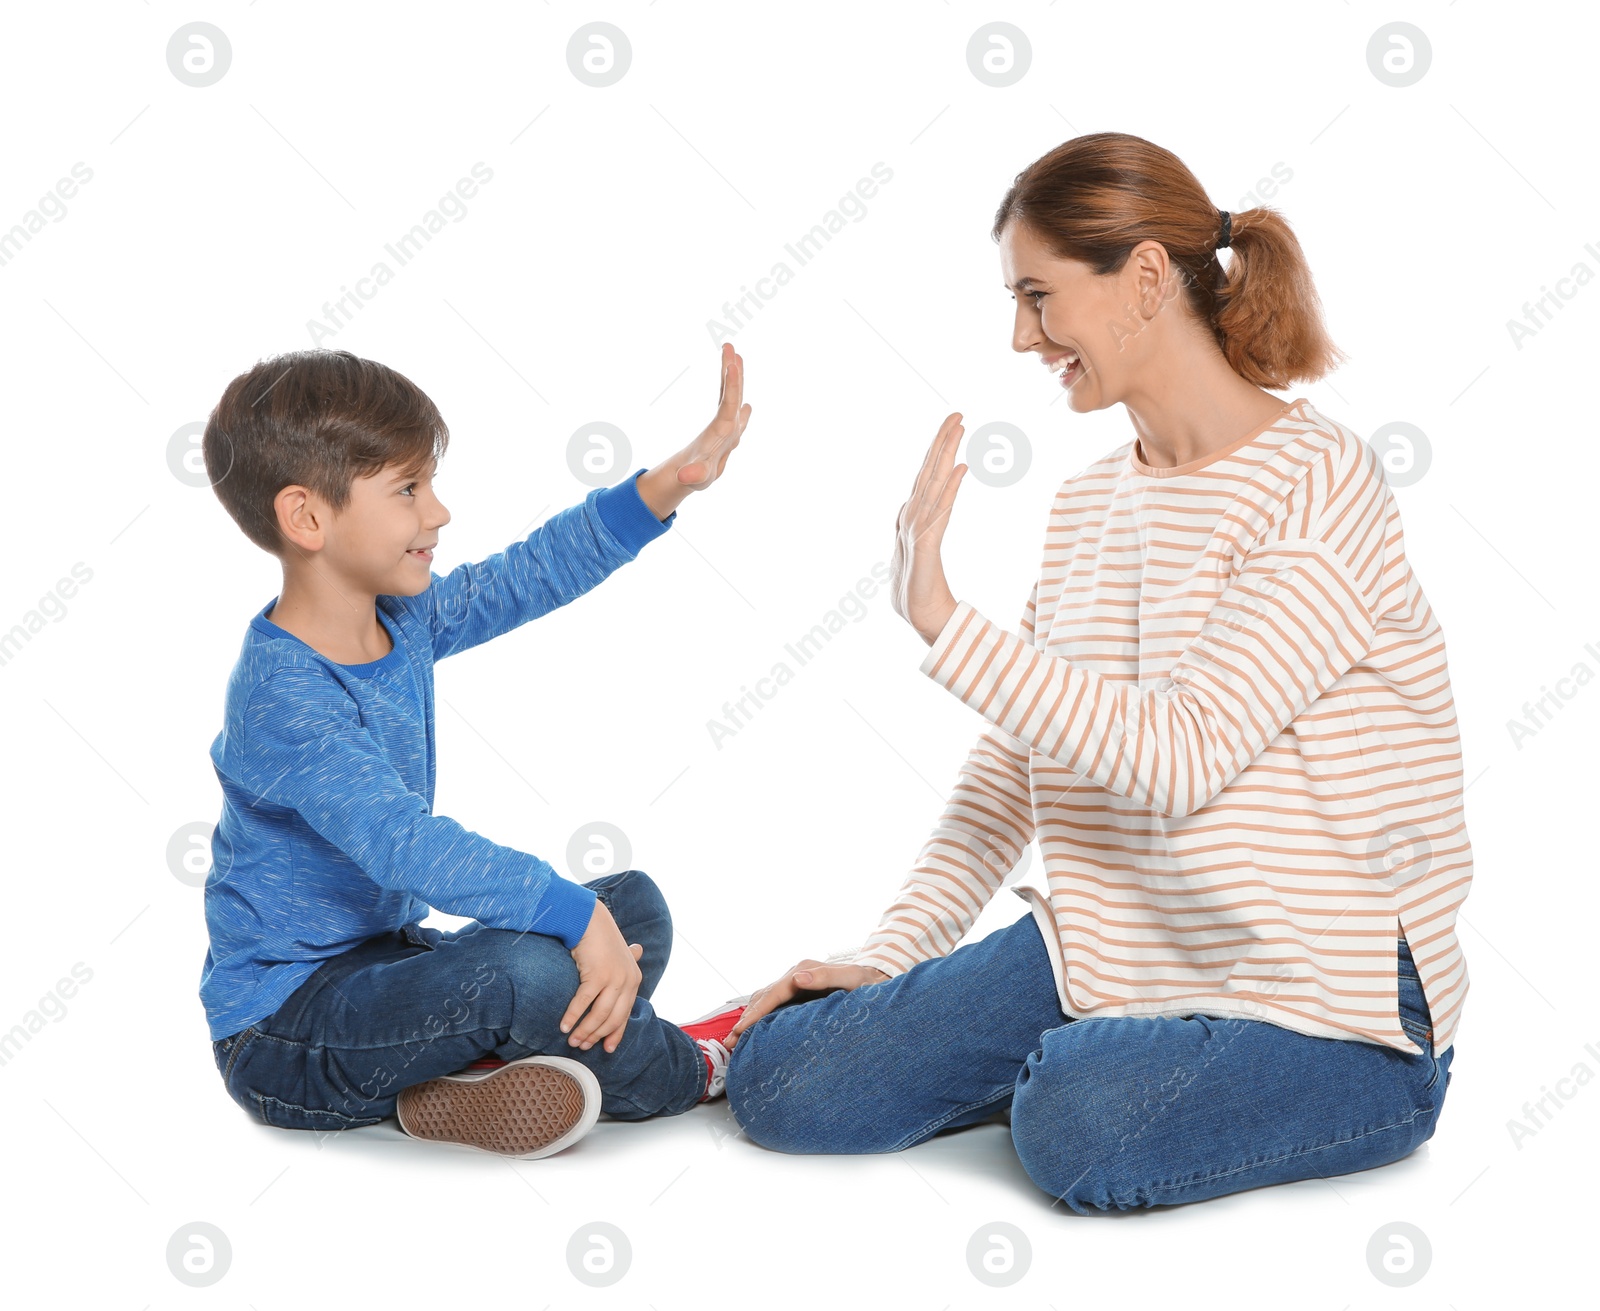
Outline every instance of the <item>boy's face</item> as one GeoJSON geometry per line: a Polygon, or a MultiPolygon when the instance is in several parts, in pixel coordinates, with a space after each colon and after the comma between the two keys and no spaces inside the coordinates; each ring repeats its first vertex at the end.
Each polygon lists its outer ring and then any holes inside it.
{"type": "Polygon", "coordinates": [[[327,517],[323,548],[319,555],[320,565],[373,595],[416,595],[430,586],[430,569],[439,529],[450,521],[450,514],[432,490],[436,461],[420,475],[406,475],[390,467],[352,481],[350,499],[343,510],[327,517]]]}

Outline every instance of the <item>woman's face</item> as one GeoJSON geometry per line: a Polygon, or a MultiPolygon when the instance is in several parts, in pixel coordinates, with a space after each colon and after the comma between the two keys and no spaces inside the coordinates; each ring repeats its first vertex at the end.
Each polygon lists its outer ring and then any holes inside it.
{"type": "MultiPolygon", "coordinates": [[[[1141,279],[1149,283],[1153,265],[1148,253],[1136,248],[1121,273],[1097,278],[1086,263],[1053,257],[1028,227],[1014,220],[1001,233],[1000,248],[1003,282],[1016,301],[1013,347],[1017,352],[1036,352],[1069,392],[1069,403],[1076,412],[1108,407],[1124,394],[1123,381],[1136,369],[1151,343],[1140,339],[1148,320],[1136,308],[1141,298],[1141,279]],[[1078,362],[1062,369],[1075,355],[1078,362]]],[[[1149,285],[1143,291],[1148,305],[1149,285]]]]}

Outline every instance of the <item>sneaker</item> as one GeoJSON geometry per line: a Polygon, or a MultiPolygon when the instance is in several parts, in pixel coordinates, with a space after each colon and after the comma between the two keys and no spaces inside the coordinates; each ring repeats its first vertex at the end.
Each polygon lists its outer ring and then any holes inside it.
{"type": "Polygon", "coordinates": [[[413,1138],[462,1144],[504,1156],[535,1160],[563,1150],[588,1133],[600,1115],[601,1089],[595,1074],[584,1064],[566,1057],[536,1055],[508,1062],[486,1057],[463,1070],[405,1088],[398,1094],[396,1110],[401,1130],[413,1138]]]}
{"type": "Polygon", "coordinates": [[[681,1026],[699,1045],[707,1064],[706,1092],[697,1100],[702,1103],[724,1094],[726,1075],[730,1052],[724,1041],[742,1015],[749,1000],[747,996],[733,999],[696,1020],[681,1026]]]}

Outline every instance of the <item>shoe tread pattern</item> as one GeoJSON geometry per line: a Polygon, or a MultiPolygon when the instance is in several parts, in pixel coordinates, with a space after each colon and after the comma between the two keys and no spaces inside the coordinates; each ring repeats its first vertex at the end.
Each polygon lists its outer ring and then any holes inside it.
{"type": "Polygon", "coordinates": [[[408,1133],[421,1139],[466,1144],[503,1155],[522,1156],[553,1144],[580,1123],[585,1113],[585,1090],[568,1072],[546,1066],[511,1066],[470,1082],[439,1078],[402,1090],[397,1103],[408,1133]]]}

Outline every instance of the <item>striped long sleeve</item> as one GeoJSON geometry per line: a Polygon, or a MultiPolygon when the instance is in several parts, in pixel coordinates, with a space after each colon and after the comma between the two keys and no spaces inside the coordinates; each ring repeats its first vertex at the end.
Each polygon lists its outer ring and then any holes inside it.
{"type": "MultiPolygon", "coordinates": [[[[1015,865],[1036,832],[1029,795],[1028,748],[1000,728],[982,732],[966,758],[945,807],[896,898],[865,945],[851,959],[851,963],[871,966],[893,976],[923,959],[945,955],[957,945],[1015,865]]],[[[1025,606],[1020,627],[1024,644],[1033,642],[1037,583],[1025,606]]]]}
{"type": "Polygon", "coordinates": [[[1369,448],[1358,443],[1339,452],[1323,451],[1289,499],[1306,509],[1281,515],[1266,538],[1249,551],[1167,676],[1149,686],[1104,676],[999,628],[965,602],[958,603],[919,668],[1015,739],[1099,785],[1168,817],[1183,818],[1205,807],[1299,715],[1369,651],[1375,629],[1388,494],[1369,448]]]}

